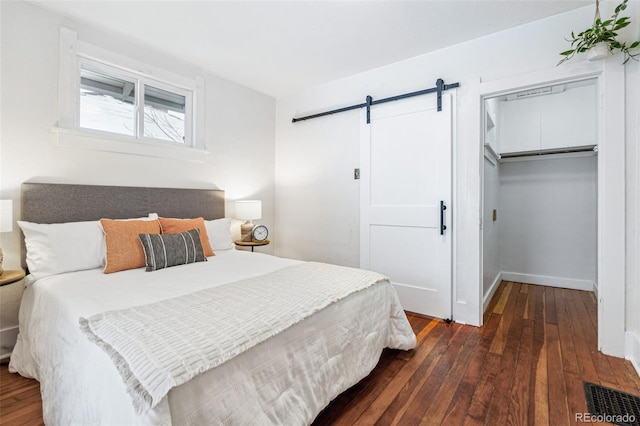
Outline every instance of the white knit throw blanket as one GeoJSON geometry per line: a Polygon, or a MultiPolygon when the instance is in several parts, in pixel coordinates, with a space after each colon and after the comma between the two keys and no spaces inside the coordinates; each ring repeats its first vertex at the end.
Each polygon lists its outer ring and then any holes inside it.
{"type": "Polygon", "coordinates": [[[185,383],[195,376],[219,365],[288,328],[316,312],[349,295],[386,279],[383,275],[368,271],[320,263],[309,262],[290,266],[271,273],[147,305],[103,313],[87,318],[80,318],[80,328],[111,357],[123,378],[137,413],[142,413],[158,404],[172,388],[185,383]]]}

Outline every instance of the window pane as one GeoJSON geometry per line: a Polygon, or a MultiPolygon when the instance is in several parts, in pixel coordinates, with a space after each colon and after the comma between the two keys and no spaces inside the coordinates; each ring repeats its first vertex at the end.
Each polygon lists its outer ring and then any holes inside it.
{"type": "Polygon", "coordinates": [[[185,141],[185,111],[186,97],[181,95],[160,89],[145,84],[144,101],[144,137],[166,140],[183,144],[185,141]]]}
{"type": "Polygon", "coordinates": [[[80,94],[80,127],[127,135],[135,136],[135,83],[101,73],[82,68],[80,73],[81,77],[80,94]]]}

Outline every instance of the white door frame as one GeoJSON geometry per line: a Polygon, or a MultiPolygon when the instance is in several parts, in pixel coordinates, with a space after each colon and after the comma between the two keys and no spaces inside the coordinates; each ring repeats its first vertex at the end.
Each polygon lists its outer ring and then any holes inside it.
{"type": "MultiPolygon", "coordinates": [[[[598,175],[597,179],[598,201],[597,237],[598,241],[597,259],[598,301],[598,348],[604,353],[619,357],[624,357],[625,341],[625,157],[625,82],[624,68],[618,56],[598,62],[579,62],[520,76],[480,83],[477,113],[479,119],[484,98],[529,88],[590,78],[597,78],[599,94],[598,175]]],[[[482,306],[483,289],[482,280],[482,256],[481,252],[478,279],[478,304],[482,306]]],[[[481,174],[478,184],[481,207],[482,199],[483,150],[478,148],[481,174]]],[[[476,127],[478,145],[482,145],[482,127],[476,127]]],[[[482,252],[482,229],[479,233],[480,243],[479,247],[482,252]]],[[[480,309],[480,323],[482,323],[482,309],[480,309]]],[[[479,219],[483,214],[479,211],[479,219]]]]}

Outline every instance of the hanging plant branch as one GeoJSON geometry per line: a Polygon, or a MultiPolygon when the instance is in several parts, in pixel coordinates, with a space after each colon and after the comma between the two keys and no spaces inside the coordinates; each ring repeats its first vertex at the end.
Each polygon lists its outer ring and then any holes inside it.
{"type": "Polygon", "coordinates": [[[640,40],[635,41],[628,45],[624,42],[618,41],[618,31],[626,27],[631,24],[630,17],[618,17],[620,13],[626,9],[628,0],[625,0],[615,8],[614,13],[610,19],[602,21],[599,12],[599,0],[596,0],[596,13],[592,27],[589,28],[577,34],[571,33],[571,39],[566,40],[571,43],[571,48],[559,54],[564,57],[558,64],[559,65],[570,59],[577,54],[586,52],[594,46],[600,43],[605,43],[610,53],[614,53],[617,51],[624,53],[625,57],[623,64],[625,64],[631,59],[638,60],[639,53],[632,54],[630,51],[640,46],[640,40]]]}

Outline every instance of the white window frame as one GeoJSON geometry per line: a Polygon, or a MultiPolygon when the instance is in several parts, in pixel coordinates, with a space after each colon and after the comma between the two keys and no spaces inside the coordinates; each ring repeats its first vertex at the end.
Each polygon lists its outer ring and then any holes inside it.
{"type": "MultiPolygon", "coordinates": [[[[110,76],[133,82],[136,86],[135,119],[134,117],[135,129],[133,137],[139,140],[165,144],[190,147],[194,147],[193,134],[193,129],[194,125],[193,116],[193,90],[186,89],[151,78],[147,76],[126,71],[95,60],[82,57],[79,57],[78,64],[78,76],[83,68],[110,76]],[[152,138],[144,136],[144,128],[145,86],[151,86],[176,94],[185,96],[185,138],[184,142],[167,141],[162,139],[152,138]]],[[[128,136],[115,133],[82,127],[78,124],[78,130],[96,132],[102,133],[104,137],[126,137],[128,136]]],[[[80,106],[80,102],[76,103],[76,112],[78,118],[81,113],[80,106]]],[[[79,97],[79,89],[75,95],[79,97]]]]}
{"type": "Polygon", "coordinates": [[[184,77],[78,40],[76,32],[61,26],[60,31],[59,98],[59,114],[57,126],[51,129],[58,135],[58,147],[88,149],[102,151],[203,162],[209,151],[205,150],[204,137],[205,120],[204,113],[204,78],[197,76],[193,78],[184,77]],[[79,126],[80,108],[80,70],[83,65],[89,69],[129,80],[136,80],[136,130],[133,137],[105,131],[83,128],[79,126]],[[185,143],[180,143],[154,138],[144,137],[144,85],[151,86],[185,96],[185,143]]]}

